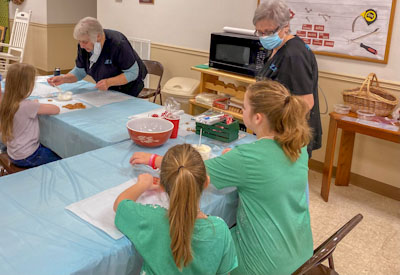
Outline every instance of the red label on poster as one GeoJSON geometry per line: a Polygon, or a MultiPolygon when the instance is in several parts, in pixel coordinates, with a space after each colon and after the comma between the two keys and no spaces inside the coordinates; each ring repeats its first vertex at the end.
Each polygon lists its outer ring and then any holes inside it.
{"type": "Polygon", "coordinates": [[[329,39],[329,33],[319,33],[319,39],[329,39]]]}
{"type": "Polygon", "coordinates": [[[296,36],[302,37],[306,37],[306,33],[308,32],[304,31],[297,30],[296,34],[298,35],[296,36]]]}
{"type": "Polygon", "coordinates": [[[303,24],[302,26],[302,30],[312,30],[312,24],[303,24]]]}
{"type": "Polygon", "coordinates": [[[313,45],[318,46],[322,46],[323,44],[323,40],[313,39],[312,44],[313,45]]]}
{"type": "Polygon", "coordinates": [[[314,28],[315,31],[324,31],[324,25],[315,25],[314,28]]]}
{"type": "Polygon", "coordinates": [[[317,32],[308,32],[307,37],[313,38],[317,38],[317,32]]]}
{"type": "Polygon", "coordinates": [[[324,41],[324,46],[329,47],[334,47],[334,41],[324,41]]]}
{"type": "Polygon", "coordinates": [[[311,39],[305,38],[303,38],[301,39],[305,42],[303,43],[310,44],[311,44],[311,39]]]}

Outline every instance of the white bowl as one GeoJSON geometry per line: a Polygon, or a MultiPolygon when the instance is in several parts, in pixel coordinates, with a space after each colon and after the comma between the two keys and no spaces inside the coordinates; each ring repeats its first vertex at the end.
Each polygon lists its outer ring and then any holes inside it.
{"type": "Polygon", "coordinates": [[[367,120],[371,120],[375,115],[375,113],[373,112],[371,112],[363,110],[357,110],[357,114],[359,119],[367,120]]]}
{"type": "Polygon", "coordinates": [[[203,160],[206,160],[210,158],[211,148],[210,146],[203,144],[200,145],[200,146],[197,144],[192,144],[192,147],[196,149],[200,154],[203,160]]]}
{"type": "Polygon", "coordinates": [[[348,114],[351,108],[350,106],[342,104],[334,104],[334,110],[336,113],[343,114],[348,114]]]}
{"type": "Polygon", "coordinates": [[[66,91],[68,92],[63,92],[58,94],[57,99],[61,101],[68,101],[72,99],[72,94],[74,94],[70,91],[66,91]]]}
{"type": "Polygon", "coordinates": [[[169,138],[172,132],[174,126],[172,122],[161,118],[145,117],[140,117],[129,120],[126,125],[131,139],[137,144],[142,146],[149,147],[154,147],[159,146],[165,143],[169,138]]]}

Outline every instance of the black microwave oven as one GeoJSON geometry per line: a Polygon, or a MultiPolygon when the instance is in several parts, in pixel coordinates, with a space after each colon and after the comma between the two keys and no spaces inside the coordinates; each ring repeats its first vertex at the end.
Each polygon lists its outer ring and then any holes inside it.
{"type": "Polygon", "coordinates": [[[259,70],[263,68],[265,59],[269,57],[270,51],[266,50],[261,44],[258,37],[249,35],[244,35],[226,32],[224,33],[211,33],[209,62],[209,67],[251,76],[256,76],[259,70]]]}

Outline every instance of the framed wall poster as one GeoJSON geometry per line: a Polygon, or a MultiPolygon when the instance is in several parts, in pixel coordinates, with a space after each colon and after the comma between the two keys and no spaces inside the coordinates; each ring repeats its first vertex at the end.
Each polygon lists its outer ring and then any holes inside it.
{"type": "Polygon", "coordinates": [[[139,0],[139,3],[142,4],[154,4],[154,0],[139,0]]]}
{"type": "MultiPolygon", "coordinates": [[[[320,0],[286,0],[287,4],[293,13],[293,17],[290,23],[292,33],[302,38],[316,54],[360,60],[387,64],[388,60],[395,9],[397,0],[371,0],[367,1],[351,0],[338,0],[334,1],[320,0]]],[[[258,4],[262,3],[265,0],[258,0],[258,4]]]]}

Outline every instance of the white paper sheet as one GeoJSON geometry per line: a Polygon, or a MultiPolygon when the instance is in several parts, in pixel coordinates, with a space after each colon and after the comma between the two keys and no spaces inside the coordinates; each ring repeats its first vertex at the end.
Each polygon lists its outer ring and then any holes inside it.
{"type": "Polygon", "coordinates": [[[165,107],[160,107],[162,108],[158,108],[147,112],[145,112],[138,114],[133,115],[128,117],[130,119],[144,117],[150,117],[151,115],[156,114],[160,117],[163,112],[165,112],[165,107]]]}
{"type": "Polygon", "coordinates": [[[49,97],[58,93],[59,91],[57,88],[44,84],[37,82],[36,82],[33,90],[31,94],[31,96],[45,97],[49,97]]]}
{"type": "Polygon", "coordinates": [[[110,91],[103,91],[97,90],[95,91],[89,92],[81,94],[78,94],[74,95],[74,98],[85,101],[86,102],[97,107],[100,107],[107,104],[124,101],[132,98],[133,97],[125,94],[112,92],[110,91]]]}
{"type": "Polygon", "coordinates": [[[67,101],[61,101],[57,100],[57,98],[53,97],[55,98],[41,98],[37,101],[39,101],[39,103],[50,104],[58,106],[60,108],[60,112],[61,114],[63,113],[80,110],[84,110],[82,109],[69,109],[62,106],[64,106],[68,104],[83,103],[86,107],[85,109],[91,108],[91,106],[86,103],[79,100],[74,99],[67,101]]]}
{"type": "Polygon", "coordinates": [[[47,79],[53,76],[51,75],[49,76],[36,76],[36,77],[35,81],[38,82],[47,82],[47,79]]]}
{"type": "MultiPolygon", "coordinates": [[[[128,181],[115,187],[111,188],[85,199],[67,206],[65,208],[89,223],[100,229],[116,240],[124,236],[116,227],[114,223],[115,218],[115,214],[113,207],[115,200],[120,193],[137,182],[137,178],[128,181]]],[[[169,200],[168,196],[165,192],[147,191],[138,198],[137,202],[144,204],[157,204],[167,209],[169,205],[169,200]]]]}

